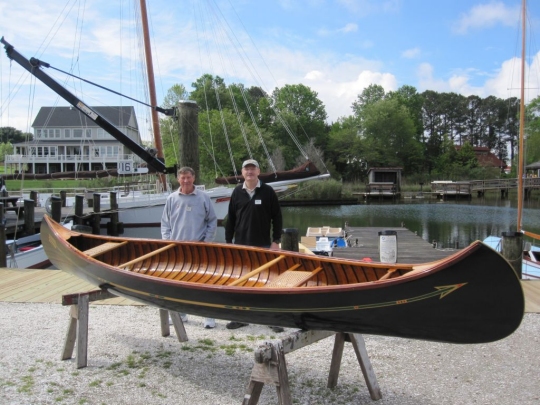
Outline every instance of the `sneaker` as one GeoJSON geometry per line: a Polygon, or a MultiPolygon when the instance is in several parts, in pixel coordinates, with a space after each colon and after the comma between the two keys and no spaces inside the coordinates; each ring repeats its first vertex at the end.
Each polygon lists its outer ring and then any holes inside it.
{"type": "MultiPolygon", "coordinates": [[[[183,323],[187,323],[188,321],[188,319],[187,314],[179,314],[181,319],[183,323]]],[[[169,325],[172,325],[173,323],[171,318],[169,315],[169,325]]]]}
{"type": "Polygon", "coordinates": [[[207,329],[212,329],[216,327],[215,319],[211,318],[206,318],[204,322],[204,328],[207,329]]]}
{"type": "Polygon", "coordinates": [[[232,322],[227,323],[226,328],[229,329],[237,329],[248,325],[249,324],[235,321],[230,321],[232,322]]]}
{"type": "Polygon", "coordinates": [[[279,333],[284,332],[284,328],[283,327],[275,326],[269,326],[270,329],[276,333],[279,333]]]}

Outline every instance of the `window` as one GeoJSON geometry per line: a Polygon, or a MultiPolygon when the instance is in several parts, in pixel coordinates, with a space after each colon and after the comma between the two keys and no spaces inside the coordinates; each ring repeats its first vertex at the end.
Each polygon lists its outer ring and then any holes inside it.
{"type": "Polygon", "coordinates": [[[71,129],[64,129],[64,138],[68,139],[71,138],[71,129]]]}
{"type": "Polygon", "coordinates": [[[42,130],[40,129],[36,129],[36,137],[37,139],[41,139],[42,135],[42,130]]]}
{"type": "Polygon", "coordinates": [[[59,129],[54,129],[54,138],[56,139],[60,139],[61,137],[61,130],[59,129]]]}
{"type": "Polygon", "coordinates": [[[88,129],[85,129],[85,137],[88,138],[92,138],[92,130],[90,128],[86,128],[88,129]]]}
{"type": "Polygon", "coordinates": [[[73,132],[73,138],[82,138],[83,134],[83,130],[81,129],[74,129],[73,132]]]}

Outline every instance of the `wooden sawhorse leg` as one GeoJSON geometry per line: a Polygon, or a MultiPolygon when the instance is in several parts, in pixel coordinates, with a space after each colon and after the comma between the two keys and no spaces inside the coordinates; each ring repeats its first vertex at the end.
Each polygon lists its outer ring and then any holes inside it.
{"type": "Polygon", "coordinates": [[[327,387],[332,388],[336,388],[340,368],[345,341],[350,341],[352,344],[372,400],[378,400],[382,398],[382,394],[378,385],[376,377],[368,355],[363,337],[359,334],[337,333],[335,339],[333,352],[327,387]]]}
{"type": "MultiPolygon", "coordinates": [[[[62,295],[62,305],[70,305],[70,320],[61,357],[62,360],[67,360],[72,358],[74,349],[76,342],[77,347],[76,358],[77,368],[83,368],[87,366],[88,332],[89,306],[90,302],[102,300],[117,297],[106,290],[101,289],[88,292],[66,295],[62,295]]],[[[171,316],[179,341],[183,342],[188,340],[184,325],[178,313],[171,311],[171,316]]],[[[168,311],[160,309],[160,319],[162,336],[170,336],[168,316],[168,311]],[[165,318],[166,324],[163,323],[165,318]]]]}
{"type": "Polygon", "coordinates": [[[170,335],[169,314],[171,319],[177,335],[179,341],[182,342],[188,341],[188,337],[182,320],[179,313],[162,309],[159,310],[160,316],[160,321],[162,336],[166,337],[170,335]]]}
{"type": "Polygon", "coordinates": [[[365,342],[362,336],[358,334],[351,334],[322,331],[306,331],[300,330],[290,335],[277,343],[265,342],[255,352],[255,363],[251,375],[250,381],[242,405],[254,405],[258,403],[264,384],[270,384],[276,386],[279,405],[288,405],[292,404],[285,357],[286,354],[330,336],[335,335],[335,341],[328,381],[328,388],[334,388],[337,383],[345,340],[349,340],[352,343],[372,399],[377,400],[383,398],[379,387],[365,347],[365,342]]]}

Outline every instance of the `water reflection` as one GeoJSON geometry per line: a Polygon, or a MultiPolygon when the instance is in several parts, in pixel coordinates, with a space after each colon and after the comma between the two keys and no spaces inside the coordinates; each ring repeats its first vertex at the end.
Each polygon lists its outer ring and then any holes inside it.
{"type": "MultiPolygon", "coordinates": [[[[326,207],[283,207],[284,227],[299,228],[299,235],[305,235],[308,226],[320,226],[343,227],[346,221],[350,226],[385,227],[398,227],[403,226],[430,242],[437,241],[442,247],[453,247],[457,242],[461,248],[476,240],[482,240],[490,235],[500,236],[503,231],[516,231],[517,211],[510,200],[473,198],[469,201],[452,201],[442,202],[428,199],[406,201],[395,204],[374,203],[357,205],[326,207]]],[[[524,229],[540,234],[540,202],[536,201],[526,202],[523,217],[524,229]]]]}

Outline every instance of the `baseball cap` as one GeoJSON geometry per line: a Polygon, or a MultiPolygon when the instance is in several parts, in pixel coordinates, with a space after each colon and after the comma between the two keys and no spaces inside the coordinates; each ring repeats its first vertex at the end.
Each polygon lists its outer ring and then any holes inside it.
{"type": "Polygon", "coordinates": [[[257,161],[253,159],[247,159],[249,160],[245,160],[242,165],[242,168],[246,167],[248,165],[253,165],[258,168],[259,168],[259,165],[257,161]]]}

